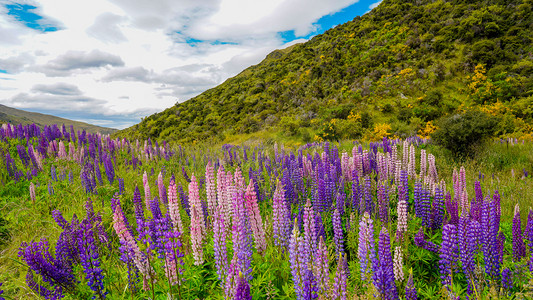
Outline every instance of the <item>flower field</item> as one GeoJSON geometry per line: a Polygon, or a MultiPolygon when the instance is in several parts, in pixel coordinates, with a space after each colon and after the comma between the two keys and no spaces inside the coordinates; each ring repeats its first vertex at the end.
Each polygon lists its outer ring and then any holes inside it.
{"type": "Polygon", "coordinates": [[[452,172],[441,172],[438,159],[424,141],[414,137],[406,140],[383,140],[376,143],[312,143],[292,150],[276,144],[205,146],[182,146],[150,141],[129,140],[82,132],[57,126],[3,125],[0,129],[2,164],[0,175],[0,289],[0,299],[443,299],[531,299],[533,295],[533,213],[530,207],[532,200],[517,197],[522,190],[531,188],[531,177],[524,168],[522,179],[506,178],[496,180],[494,175],[475,174],[461,166],[445,167],[452,172]]]}

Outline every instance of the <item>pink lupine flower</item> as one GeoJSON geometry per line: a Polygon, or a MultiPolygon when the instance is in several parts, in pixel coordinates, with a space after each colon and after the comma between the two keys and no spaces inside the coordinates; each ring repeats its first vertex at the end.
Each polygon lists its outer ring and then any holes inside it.
{"type": "Polygon", "coordinates": [[[183,226],[180,213],[179,210],[180,206],[177,194],[177,190],[176,185],[174,179],[171,179],[168,189],[169,212],[173,226],[175,232],[179,230],[180,233],[183,233],[183,226]]]}
{"type": "Polygon", "coordinates": [[[257,201],[257,197],[255,192],[253,180],[250,180],[249,184],[245,193],[246,204],[247,214],[250,221],[253,234],[257,251],[262,254],[266,250],[266,246],[265,234],[263,229],[263,225],[257,201]]]}
{"type": "Polygon", "coordinates": [[[191,216],[190,233],[191,239],[192,249],[194,260],[194,264],[198,266],[203,264],[204,260],[203,253],[203,243],[204,239],[205,227],[203,220],[198,212],[202,210],[198,206],[191,203],[191,216]]]}
{"type": "Polygon", "coordinates": [[[58,147],[59,148],[58,153],[58,157],[62,159],[65,159],[67,156],[65,146],[63,141],[60,141],[58,147]]]}
{"type": "Polygon", "coordinates": [[[196,206],[197,210],[198,220],[198,224],[201,228],[202,232],[202,235],[204,235],[206,231],[205,223],[205,219],[199,194],[199,192],[197,180],[194,174],[194,172],[191,177],[191,180],[189,184],[189,204],[192,208],[192,206],[196,206]]]}
{"type": "Polygon", "coordinates": [[[210,216],[214,216],[215,211],[217,206],[217,191],[215,186],[214,175],[214,169],[211,163],[211,161],[209,161],[206,167],[205,176],[206,193],[208,212],[210,216]]]}
{"type": "MultiPolygon", "coordinates": [[[[134,238],[131,233],[127,228],[121,208],[117,207],[114,212],[113,217],[114,221],[113,226],[122,244],[128,249],[129,253],[133,260],[137,268],[143,276],[144,281],[151,278],[154,273],[153,269],[146,258],[141,252],[134,238]]],[[[145,291],[147,287],[145,284],[145,291]]]]}
{"type": "Polygon", "coordinates": [[[35,186],[33,182],[31,182],[29,187],[30,199],[31,199],[34,204],[36,200],[35,187],[35,186]]]}
{"type": "Polygon", "coordinates": [[[408,192],[407,191],[403,191],[403,186],[398,188],[402,190],[399,193],[399,199],[397,207],[398,220],[397,223],[397,236],[399,237],[403,235],[403,233],[407,231],[408,210],[406,200],[405,202],[404,193],[408,192]]]}
{"type": "Polygon", "coordinates": [[[394,276],[396,280],[400,281],[400,282],[404,280],[403,263],[403,255],[402,251],[401,246],[397,246],[395,247],[393,263],[394,271],[394,276]]]}
{"type": "Polygon", "coordinates": [[[427,160],[426,151],[425,149],[421,149],[420,154],[420,178],[425,178],[427,171],[427,160]]]}
{"type": "Polygon", "coordinates": [[[145,195],[145,201],[146,207],[149,212],[150,208],[149,203],[152,199],[151,198],[150,188],[148,180],[148,176],[146,172],[146,170],[143,174],[143,184],[145,195]]]}
{"type": "Polygon", "coordinates": [[[411,178],[415,178],[416,174],[416,168],[415,170],[416,163],[415,148],[413,144],[411,144],[409,150],[409,159],[408,170],[408,174],[411,178]]]}
{"type": "Polygon", "coordinates": [[[245,188],[245,180],[239,167],[237,167],[235,171],[234,177],[234,181],[237,193],[238,192],[243,192],[245,188]]]}

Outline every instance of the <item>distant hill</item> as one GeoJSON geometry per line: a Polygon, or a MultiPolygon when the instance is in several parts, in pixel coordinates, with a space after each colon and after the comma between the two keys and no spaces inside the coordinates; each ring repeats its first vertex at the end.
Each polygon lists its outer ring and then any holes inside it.
{"type": "Polygon", "coordinates": [[[60,126],[64,123],[67,128],[73,125],[76,130],[86,130],[87,132],[94,133],[99,132],[103,134],[111,134],[117,131],[116,129],[97,126],[85,123],[62,118],[50,115],[26,111],[13,108],[0,104],[0,123],[10,123],[14,125],[21,124],[30,124],[34,123],[39,126],[56,124],[60,126]]]}
{"type": "Polygon", "coordinates": [[[221,84],[191,99],[148,117],[138,124],[117,133],[127,137],[160,139],[188,142],[207,140],[223,140],[228,137],[261,131],[309,141],[314,139],[371,138],[383,132],[398,136],[407,136],[422,132],[432,132],[434,123],[450,115],[474,109],[481,110],[499,119],[497,135],[518,135],[531,132],[533,125],[533,0],[485,0],[481,1],[449,0],[384,0],[379,6],[363,16],[329,30],[305,43],[272,52],[260,64],[252,66],[221,84]]]}

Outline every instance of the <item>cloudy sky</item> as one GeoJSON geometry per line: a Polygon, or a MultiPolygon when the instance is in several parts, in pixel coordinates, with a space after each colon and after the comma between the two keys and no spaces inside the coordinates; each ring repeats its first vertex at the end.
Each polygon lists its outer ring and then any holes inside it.
{"type": "Polygon", "coordinates": [[[0,0],[0,104],[30,111],[46,113],[103,126],[122,129],[139,122],[141,118],[187,100],[237,74],[250,65],[257,64],[271,51],[304,41],[336,25],[350,20],[369,11],[378,4],[377,0],[126,0],[96,0],[84,1],[62,0],[0,0]]]}

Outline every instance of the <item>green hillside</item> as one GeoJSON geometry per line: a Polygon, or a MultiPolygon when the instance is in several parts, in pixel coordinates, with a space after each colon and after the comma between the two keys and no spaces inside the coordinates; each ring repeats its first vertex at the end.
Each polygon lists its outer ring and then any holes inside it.
{"type": "Polygon", "coordinates": [[[448,115],[478,109],[497,119],[498,124],[496,134],[502,136],[522,136],[530,132],[533,118],[533,0],[513,1],[498,0],[474,1],[385,0],[369,13],[329,30],[305,43],[271,53],[259,64],[251,67],[220,85],[184,102],[144,119],[140,123],[118,133],[133,138],[152,138],[183,142],[210,140],[221,141],[230,137],[262,131],[267,135],[282,135],[303,141],[349,138],[378,138],[384,135],[408,136],[414,134],[427,134],[433,131],[438,121],[448,115]]]}
{"type": "Polygon", "coordinates": [[[76,130],[86,130],[87,132],[94,133],[99,132],[103,134],[111,134],[117,131],[116,129],[97,126],[85,123],[62,118],[50,115],[25,111],[13,108],[0,104],[0,123],[10,123],[14,125],[21,124],[25,125],[34,123],[39,126],[56,124],[61,125],[63,124],[68,127],[72,124],[76,130]]]}

